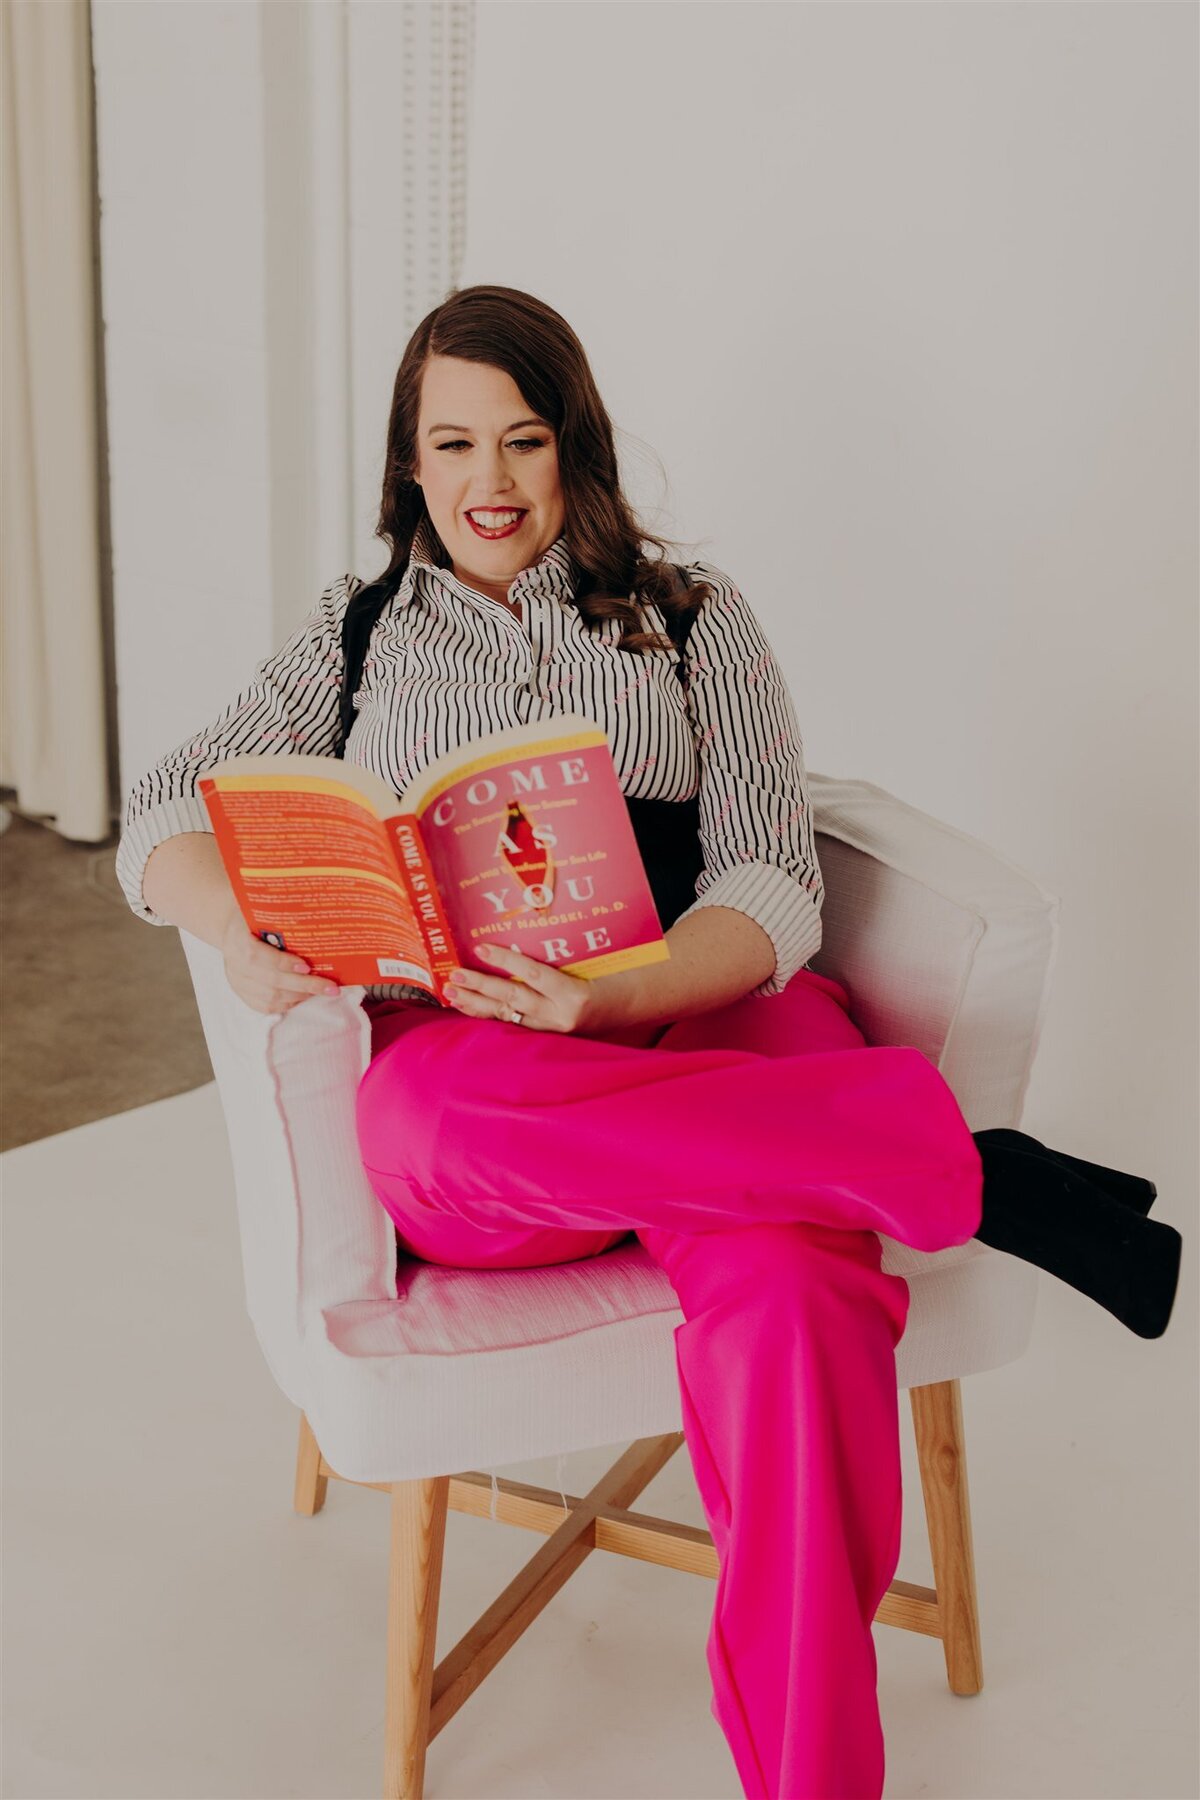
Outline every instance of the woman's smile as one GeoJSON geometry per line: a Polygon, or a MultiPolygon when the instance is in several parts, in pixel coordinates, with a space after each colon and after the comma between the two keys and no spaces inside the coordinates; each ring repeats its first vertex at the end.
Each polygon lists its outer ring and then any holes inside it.
{"type": "Polygon", "coordinates": [[[475,534],[484,539],[497,540],[512,535],[521,528],[527,515],[527,509],[488,509],[469,510],[465,515],[475,534]]]}

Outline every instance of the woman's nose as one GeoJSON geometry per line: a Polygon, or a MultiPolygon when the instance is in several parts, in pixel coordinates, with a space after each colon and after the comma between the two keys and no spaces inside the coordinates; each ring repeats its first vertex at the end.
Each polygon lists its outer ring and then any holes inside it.
{"type": "Polygon", "coordinates": [[[511,492],[514,484],[501,451],[496,449],[489,453],[486,449],[480,449],[475,472],[477,483],[477,504],[486,505],[491,499],[511,492]]]}

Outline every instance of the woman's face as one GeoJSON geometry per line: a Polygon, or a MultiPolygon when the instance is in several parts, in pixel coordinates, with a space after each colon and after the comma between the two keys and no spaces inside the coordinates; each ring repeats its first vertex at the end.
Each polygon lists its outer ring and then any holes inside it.
{"type": "Polygon", "coordinates": [[[505,601],[510,583],[521,570],[533,564],[564,530],[565,514],[555,434],[550,425],[535,418],[513,379],[500,368],[450,357],[432,357],[425,366],[422,382],[415,479],[422,489],[429,516],[452,560],[453,573],[460,581],[494,599],[505,601]],[[473,525],[507,527],[512,521],[491,516],[515,511],[522,515],[505,536],[485,535],[473,525]]]}

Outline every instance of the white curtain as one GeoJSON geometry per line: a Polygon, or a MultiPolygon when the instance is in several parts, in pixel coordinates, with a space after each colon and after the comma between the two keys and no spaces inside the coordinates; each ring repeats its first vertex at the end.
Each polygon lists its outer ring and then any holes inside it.
{"type": "Polygon", "coordinates": [[[67,838],[95,842],[111,833],[111,776],[107,726],[103,613],[99,363],[96,346],[98,278],[94,248],[93,92],[88,0],[0,0],[3,118],[0,301],[2,305],[3,472],[0,493],[0,785],[15,789],[20,811],[43,818],[67,838]]]}

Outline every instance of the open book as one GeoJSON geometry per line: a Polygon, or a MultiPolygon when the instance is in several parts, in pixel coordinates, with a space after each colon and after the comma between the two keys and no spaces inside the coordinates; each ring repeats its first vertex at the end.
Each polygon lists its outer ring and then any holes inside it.
{"type": "Polygon", "coordinates": [[[473,739],[430,763],[398,796],[377,774],[339,759],[294,753],[229,757],[199,778],[198,786],[243,917],[254,934],[309,961],[312,972],[345,984],[412,983],[443,1001],[446,974],[455,965],[497,973],[472,953],[479,943],[498,941],[586,979],[670,958],[606,734],[594,721],[573,713],[473,739]]]}

